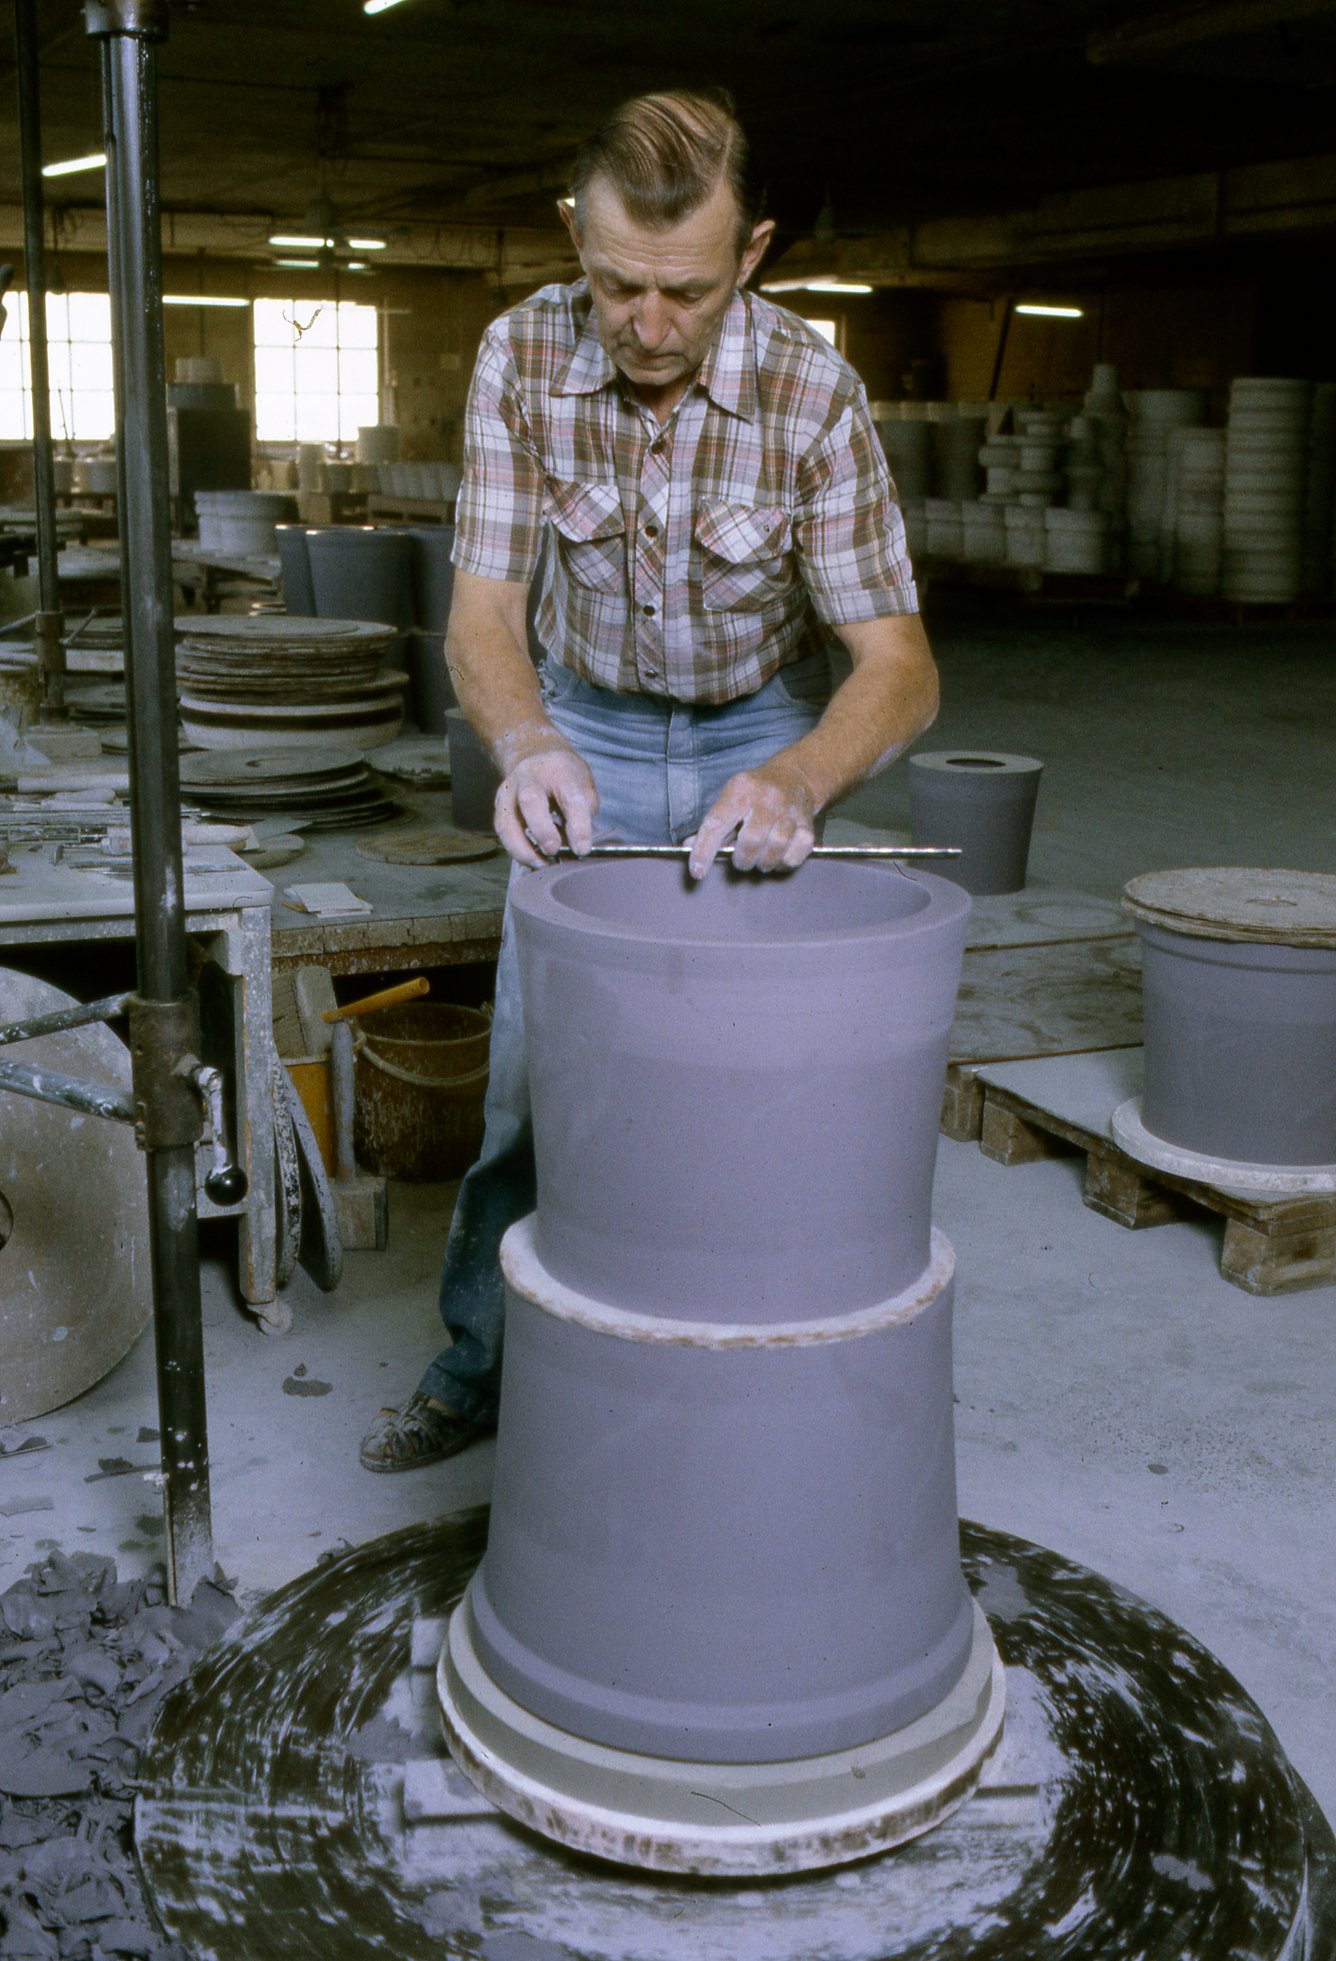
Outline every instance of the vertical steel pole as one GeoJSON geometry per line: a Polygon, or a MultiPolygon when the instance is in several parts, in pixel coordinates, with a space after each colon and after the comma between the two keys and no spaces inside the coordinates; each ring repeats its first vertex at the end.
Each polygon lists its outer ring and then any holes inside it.
{"type": "Polygon", "coordinates": [[[191,1047],[184,912],[174,651],[156,100],[156,44],[168,31],[164,0],[91,0],[85,9],[87,30],[102,41],[107,122],[108,255],[120,412],[121,524],[128,581],[124,594],[140,1036],[134,1036],[137,1096],[144,1108],[169,1587],[173,1599],[188,1599],[197,1581],[213,1570],[194,1146],[160,1118],[159,1092],[191,1047]]]}
{"type": "Polygon", "coordinates": [[[39,77],[34,0],[15,0],[15,38],[25,259],[29,322],[29,350],[34,439],[34,481],[40,606],[35,620],[35,637],[43,688],[42,719],[64,719],[65,654],[58,584],[54,470],[51,429],[47,335],[44,206],[41,166],[39,77]]]}

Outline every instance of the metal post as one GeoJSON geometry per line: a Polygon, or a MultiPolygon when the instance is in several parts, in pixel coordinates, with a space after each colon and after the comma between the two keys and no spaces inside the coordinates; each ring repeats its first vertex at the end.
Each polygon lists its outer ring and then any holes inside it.
{"type": "Polygon", "coordinates": [[[184,923],[161,272],[155,45],[168,31],[163,0],[91,0],[84,10],[88,33],[101,39],[107,127],[108,258],[120,412],[118,433],[126,638],[138,992],[132,1023],[135,1078],[147,1164],[169,1591],[183,1601],[213,1568],[193,1140],[203,1127],[196,1107],[172,1098],[191,1046],[197,1005],[188,989],[184,923]]]}
{"type": "Polygon", "coordinates": [[[52,448],[47,337],[44,204],[41,170],[39,79],[34,0],[15,0],[16,63],[34,445],[34,483],[40,606],[33,625],[43,688],[42,720],[60,720],[65,718],[65,655],[58,583],[54,469],[52,448]]]}

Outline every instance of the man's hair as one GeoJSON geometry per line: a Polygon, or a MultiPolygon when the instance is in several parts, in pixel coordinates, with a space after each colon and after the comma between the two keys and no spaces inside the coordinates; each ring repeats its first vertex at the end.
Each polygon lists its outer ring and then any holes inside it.
{"type": "Polygon", "coordinates": [[[624,102],[583,146],[574,164],[570,184],[577,221],[583,229],[587,188],[594,177],[602,177],[616,191],[632,220],[653,229],[669,228],[707,203],[721,177],[729,183],[738,209],[737,248],[740,257],[762,212],[764,201],[751,180],[749,145],[735,114],[733,100],[724,89],[702,91],[673,90],[639,96],[624,102]]]}

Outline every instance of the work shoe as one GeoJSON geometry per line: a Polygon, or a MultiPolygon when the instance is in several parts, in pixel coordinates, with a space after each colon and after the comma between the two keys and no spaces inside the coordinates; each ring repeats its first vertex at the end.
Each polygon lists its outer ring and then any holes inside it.
{"type": "Polygon", "coordinates": [[[400,1409],[383,1409],[361,1443],[359,1457],[362,1467],[375,1472],[398,1472],[421,1468],[446,1459],[495,1430],[495,1419],[468,1419],[451,1410],[436,1407],[422,1391],[415,1391],[400,1409]]]}

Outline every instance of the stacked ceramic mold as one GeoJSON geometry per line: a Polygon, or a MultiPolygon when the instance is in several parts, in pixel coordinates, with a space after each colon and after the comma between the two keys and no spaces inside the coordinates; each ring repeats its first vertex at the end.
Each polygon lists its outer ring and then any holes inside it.
{"type": "Polygon", "coordinates": [[[1207,402],[1204,390],[1152,389],[1129,392],[1126,398],[1132,419],[1128,432],[1127,521],[1126,569],[1136,577],[1160,578],[1167,549],[1165,530],[1169,480],[1172,466],[1171,443],[1175,431],[1205,423],[1207,402]]]}
{"type": "Polygon", "coordinates": [[[1175,431],[1170,444],[1171,465],[1161,529],[1164,542],[1160,571],[1171,586],[1190,597],[1212,597],[1220,592],[1223,537],[1223,500],[1225,473],[1225,431],[1216,428],[1190,427],[1175,431]]]}
{"type": "Polygon", "coordinates": [[[382,658],[395,639],[391,629],[366,622],[294,618],[284,615],[246,616],[187,616],[177,620],[177,676],[182,726],[187,739],[199,747],[221,749],[307,746],[361,751],[391,741],[402,725],[404,674],[381,669],[382,658]]]}
{"type": "Polygon", "coordinates": [[[1302,585],[1306,597],[1326,597],[1331,588],[1333,556],[1333,524],[1336,519],[1336,383],[1318,383],[1313,394],[1304,503],[1302,585]]]}
{"type": "Polygon", "coordinates": [[[1308,381],[1266,377],[1240,377],[1231,385],[1226,436],[1222,594],[1235,602],[1286,603],[1297,598],[1302,590],[1304,506],[1308,469],[1309,426],[1313,389],[1308,381]]]}
{"type": "Polygon", "coordinates": [[[510,895],[530,1051],[538,1209],[505,1236],[506,1337],[489,1547],[452,1622],[437,1676],[451,1753],[494,1803],[538,1831],[598,1856],[685,1873],[770,1875],[860,1858],[924,1830],[958,1803],[976,1779],[1001,1730],[1003,1683],[989,1632],[961,1581],[956,1523],[950,1348],[952,1251],[930,1222],[936,1135],[969,900],[956,884],[881,867],[812,863],[782,882],[715,869],[696,887],[677,864],[643,861],[557,865],[519,877],[510,895]]]}
{"type": "Polygon", "coordinates": [[[978,509],[982,480],[977,458],[991,409],[984,403],[874,403],[873,413],[898,493],[911,557],[926,555],[955,562],[969,557],[969,524],[978,509]]]}

